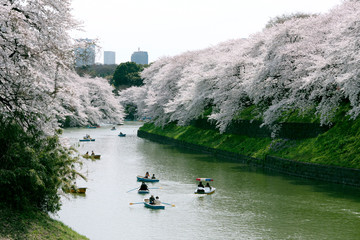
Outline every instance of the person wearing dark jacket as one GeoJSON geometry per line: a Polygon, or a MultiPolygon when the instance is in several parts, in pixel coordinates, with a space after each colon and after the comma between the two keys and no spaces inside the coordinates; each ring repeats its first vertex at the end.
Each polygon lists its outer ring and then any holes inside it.
{"type": "Polygon", "coordinates": [[[141,186],[140,186],[139,190],[148,190],[148,186],[144,183],[146,182],[142,182],[141,186]]]}
{"type": "Polygon", "coordinates": [[[155,199],[153,195],[151,195],[150,199],[149,197],[149,202],[150,204],[154,204],[155,199]]]}

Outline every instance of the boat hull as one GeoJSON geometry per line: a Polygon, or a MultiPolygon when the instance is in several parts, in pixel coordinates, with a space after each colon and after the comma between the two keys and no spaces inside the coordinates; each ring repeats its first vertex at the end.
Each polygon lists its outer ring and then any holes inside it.
{"type": "Polygon", "coordinates": [[[95,141],[95,139],[81,139],[78,141],[83,142],[95,141]]]}
{"type": "Polygon", "coordinates": [[[117,136],[122,137],[126,137],[126,134],[120,134],[117,136]]]}
{"type": "Polygon", "coordinates": [[[86,189],[88,188],[75,188],[77,189],[72,188],[68,190],[64,190],[67,192],[73,193],[84,194],[86,193],[86,189]]]}
{"type": "Polygon", "coordinates": [[[137,176],[137,181],[142,182],[159,182],[159,179],[144,178],[143,176],[137,176]]]}
{"type": "Polygon", "coordinates": [[[144,206],[147,208],[159,210],[164,210],[165,208],[165,206],[163,205],[153,205],[146,202],[144,202],[144,206]]]}
{"type": "Polygon", "coordinates": [[[216,188],[212,187],[211,189],[207,187],[205,188],[203,188],[203,191],[198,191],[201,190],[201,189],[197,188],[194,192],[195,194],[204,195],[210,195],[214,193],[215,193],[216,188]]]}
{"type": "Polygon", "coordinates": [[[141,194],[148,194],[151,192],[148,190],[138,190],[138,193],[141,194]]]}

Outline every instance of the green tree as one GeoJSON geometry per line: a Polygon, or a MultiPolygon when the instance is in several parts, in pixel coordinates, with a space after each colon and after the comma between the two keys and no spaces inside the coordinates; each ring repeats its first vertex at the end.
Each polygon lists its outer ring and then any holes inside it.
{"type": "Polygon", "coordinates": [[[145,65],[140,65],[133,62],[127,62],[125,63],[121,63],[116,69],[114,73],[113,78],[111,81],[111,85],[112,83],[116,88],[123,87],[140,86],[143,84],[143,80],[140,75],[140,72],[144,69],[145,65]]]}
{"type": "Polygon", "coordinates": [[[79,76],[83,76],[88,75],[93,78],[96,77],[100,77],[108,79],[111,79],[118,65],[114,64],[112,65],[85,65],[80,67],[76,67],[75,69],[79,76]]]}
{"type": "Polygon", "coordinates": [[[61,189],[69,189],[73,184],[77,176],[85,177],[76,171],[77,165],[82,163],[78,159],[73,157],[74,150],[63,147],[60,143],[57,135],[51,136],[47,136],[34,125],[30,125],[26,130],[13,120],[0,115],[0,196],[0,202],[12,207],[23,209],[38,209],[45,212],[57,212],[60,208],[60,198],[58,194],[61,189]]]}

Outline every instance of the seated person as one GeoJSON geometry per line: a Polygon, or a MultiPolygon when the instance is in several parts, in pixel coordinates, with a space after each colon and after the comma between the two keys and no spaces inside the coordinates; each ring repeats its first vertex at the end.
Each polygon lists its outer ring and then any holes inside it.
{"type": "Polygon", "coordinates": [[[144,179],[145,178],[149,178],[150,176],[149,172],[146,172],[144,179]]]}
{"type": "Polygon", "coordinates": [[[210,186],[208,182],[205,187],[206,187],[210,188],[211,191],[211,186],[210,186]]]}
{"type": "Polygon", "coordinates": [[[153,206],[155,199],[153,195],[151,195],[151,197],[149,199],[149,204],[152,204],[153,206]]]}
{"type": "Polygon", "coordinates": [[[92,150],[91,156],[94,156],[95,155],[93,151],[92,150]]]}
{"type": "Polygon", "coordinates": [[[152,179],[156,179],[155,174],[152,174],[154,175],[150,178],[152,179]]]}
{"type": "Polygon", "coordinates": [[[201,181],[200,180],[198,187],[198,188],[202,187],[200,188],[204,188],[204,187],[201,181]]]}
{"type": "Polygon", "coordinates": [[[161,205],[161,201],[160,201],[158,196],[156,196],[156,199],[154,201],[154,205],[161,205]]]}
{"type": "Polygon", "coordinates": [[[139,190],[148,190],[148,186],[144,183],[146,182],[142,182],[141,186],[140,186],[139,190]]]}

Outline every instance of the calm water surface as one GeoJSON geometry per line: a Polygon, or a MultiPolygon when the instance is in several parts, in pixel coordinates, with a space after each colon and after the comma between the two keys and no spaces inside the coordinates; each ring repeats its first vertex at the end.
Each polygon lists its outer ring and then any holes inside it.
{"type": "Polygon", "coordinates": [[[172,146],[154,143],[137,137],[136,132],[142,123],[131,122],[117,127],[118,131],[110,131],[111,126],[94,129],[66,129],[63,135],[64,140],[77,147],[80,153],[93,150],[97,154],[101,154],[101,159],[96,161],[87,160],[82,170],[88,174],[88,182],[78,181],[78,186],[89,187],[85,196],[74,195],[62,199],[63,205],[55,218],[60,220],[78,232],[94,240],[119,239],[215,239],[348,239],[360,239],[360,196],[359,189],[289,177],[249,167],[239,163],[217,158],[172,146]],[[153,173],[160,179],[159,183],[149,184],[149,187],[163,187],[150,192],[165,202],[175,204],[175,208],[167,205],[165,210],[153,210],[145,208],[141,205],[129,205],[130,202],[140,202],[144,197],[135,191],[127,193],[125,192],[141,185],[136,180],[136,175],[144,175],[146,171],[153,173]],[[193,194],[197,177],[208,177],[214,179],[213,186],[217,188],[216,193],[212,195],[201,197],[193,194]],[[81,143],[77,141],[88,132],[97,141],[81,143]],[[116,136],[120,131],[128,135],[124,138],[116,136]]]}

